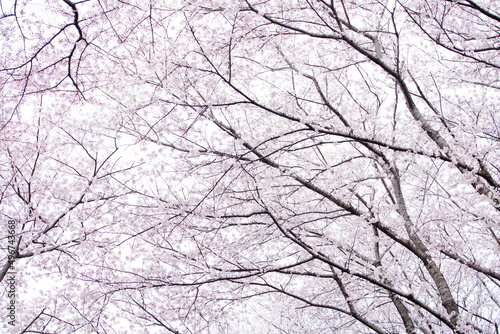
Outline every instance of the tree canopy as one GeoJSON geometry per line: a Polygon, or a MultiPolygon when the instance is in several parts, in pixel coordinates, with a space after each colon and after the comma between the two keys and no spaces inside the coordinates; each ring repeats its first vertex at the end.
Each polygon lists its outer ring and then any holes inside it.
{"type": "Polygon", "coordinates": [[[15,324],[3,315],[2,327],[15,333],[500,333],[500,110],[500,2],[484,0],[371,0],[264,0],[128,0],[38,1],[13,0],[0,3],[0,182],[2,310],[15,300],[15,324]],[[9,276],[15,271],[15,297],[11,296],[9,276]]]}

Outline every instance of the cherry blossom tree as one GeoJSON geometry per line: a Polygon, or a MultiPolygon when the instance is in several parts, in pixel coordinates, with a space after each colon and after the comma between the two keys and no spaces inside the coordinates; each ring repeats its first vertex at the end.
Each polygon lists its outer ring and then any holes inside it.
{"type": "Polygon", "coordinates": [[[15,332],[166,333],[499,333],[500,313],[499,221],[500,209],[500,130],[498,124],[500,9],[495,1],[336,1],[324,0],[262,1],[244,0],[152,1],[64,0],[57,2],[13,2],[1,6],[2,54],[0,65],[2,112],[1,127],[2,224],[17,222],[13,261],[9,261],[8,232],[2,232],[2,282],[13,265],[17,271],[17,325],[4,327],[15,332]]]}

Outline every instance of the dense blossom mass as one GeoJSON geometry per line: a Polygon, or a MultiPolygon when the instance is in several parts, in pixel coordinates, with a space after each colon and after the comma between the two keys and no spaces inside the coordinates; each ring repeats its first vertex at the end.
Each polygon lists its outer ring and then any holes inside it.
{"type": "Polygon", "coordinates": [[[0,262],[2,333],[458,333],[500,333],[500,105],[500,2],[491,0],[264,0],[82,0],[0,1],[0,262]]]}

